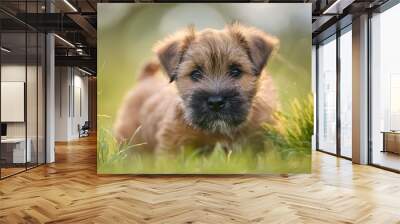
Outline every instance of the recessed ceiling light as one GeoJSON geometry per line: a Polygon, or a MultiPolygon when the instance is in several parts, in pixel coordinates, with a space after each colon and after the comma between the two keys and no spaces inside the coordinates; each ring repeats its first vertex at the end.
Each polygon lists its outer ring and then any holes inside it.
{"type": "Polygon", "coordinates": [[[68,45],[73,48],[75,48],[75,45],[65,39],[60,36],[56,34],[53,35],[68,45]]]}
{"type": "Polygon", "coordinates": [[[85,70],[78,67],[78,71],[79,70],[84,73],[90,76],[94,75],[93,74],[85,70]]]}

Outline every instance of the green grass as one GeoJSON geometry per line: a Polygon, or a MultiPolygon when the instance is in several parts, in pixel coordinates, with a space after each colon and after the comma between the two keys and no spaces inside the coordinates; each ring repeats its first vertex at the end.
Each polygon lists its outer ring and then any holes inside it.
{"type": "MultiPolygon", "coordinates": [[[[310,96],[303,100],[293,100],[290,105],[290,109],[286,113],[280,112],[275,114],[280,125],[276,127],[268,125],[263,125],[265,132],[265,149],[260,152],[256,152],[248,147],[233,151],[230,155],[227,155],[219,144],[217,144],[211,154],[204,154],[200,149],[184,148],[174,155],[158,156],[148,153],[140,151],[138,145],[118,144],[109,129],[105,128],[100,128],[98,136],[98,173],[107,174],[173,174],[177,173],[182,174],[233,174],[252,173],[256,174],[271,173],[309,173],[311,169],[311,139],[313,128],[313,106],[312,97],[310,96]]],[[[110,123],[107,116],[99,116],[99,120],[104,124],[110,123]]],[[[132,137],[135,138],[136,132],[132,137]]]]}

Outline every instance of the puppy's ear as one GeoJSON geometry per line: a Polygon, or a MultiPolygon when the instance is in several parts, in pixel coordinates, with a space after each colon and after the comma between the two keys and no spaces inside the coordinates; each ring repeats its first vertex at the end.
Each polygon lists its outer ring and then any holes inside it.
{"type": "Polygon", "coordinates": [[[171,82],[176,79],[176,71],[183,58],[184,54],[195,37],[195,32],[192,26],[186,29],[175,34],[158,43],[155,47],[154,50],[157,55],[160,62],[163,67],[170,78],[171,82]]]}
{"type": "Polygon", "coordinates": [[[235,23],[227,27],[228,31],[238,42],[246,51],[249,57],[253,64],[255,73],[260,74],[262,70],[267,63],[272,53],[278,49],[279,45],[279,41],[277,38],[270,35],[258,29],[251,27],[246,27],[237,23],[235,23]]]}

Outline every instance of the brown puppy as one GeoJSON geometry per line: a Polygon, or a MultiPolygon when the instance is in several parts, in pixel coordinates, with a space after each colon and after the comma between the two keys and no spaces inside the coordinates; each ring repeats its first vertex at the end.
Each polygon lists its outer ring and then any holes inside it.
{"type": "MultiPolygon", "coordinates": [[[[196,32],[192,27],[167,38],[154,48],[159,60],[147,64],[140,76],[137,84],[126,98],[120,110],[115,126],[115,135],[120,142],[131,141],[132,136],[140,126],[140,130],[134,138],[134,142],[146,142],[146,148],[162,151],[179,149],[183,145],[189,144],[196,147],[211,146],[218,142],[228,147],[243,143],[251,139],[252,144],[260,133],[262,123],[274,124],[273,113],[278,106],[274,86],[271,79],[263,70],[270,56],[278,44],[278,40],[257,29],[236,24],[232,24],[222,30],[208,29],[196,32]],[[159,70],[160,64],[166,74],[159,70]]],[[[262,145],[262,141],[255,144],[262,145]]]]}

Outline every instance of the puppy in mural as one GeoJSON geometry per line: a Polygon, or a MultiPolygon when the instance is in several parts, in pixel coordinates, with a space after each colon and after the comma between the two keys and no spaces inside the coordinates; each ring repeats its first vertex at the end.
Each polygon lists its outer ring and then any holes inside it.
{"type": "Polygon", "coordinates": [[[264,71],[267,62],[277,47],[279,40],[260,30],[236,23],[228,26],[221,30],[207,29],[198,32],[192,27],[186,29],[173,35],[158,43],[154,48],[158,59],[147,64],[138,78],[138,82],[127,96],[120,109],[115,125],[115,136],[121,142],[131,141],[133,134],[135,142],[146,142],[145,148],[162,152],[167,152],[178,149],[182,146],[189,145],[199,147],[211,148],[218,142],[226,149],[232,149],[236,145],[248,142],[255,144],[262,145],[262,124],[266,123],[272,125],[276,123],[273,116],[278,107],[276,91],[270,76],[264,71]],[[140,131],[135,132],[140,126],[140,131]]]}

